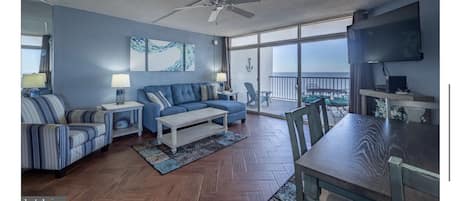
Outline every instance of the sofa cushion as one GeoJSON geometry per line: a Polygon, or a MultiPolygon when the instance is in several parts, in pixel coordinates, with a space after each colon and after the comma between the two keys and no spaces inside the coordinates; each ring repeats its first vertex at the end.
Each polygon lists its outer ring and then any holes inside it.
{"type": "Polygon", "coordinates": [[[187,103],[179,105],[177,106],[182,107],[183,107],[189,111],[200,109],[206,108],[207,106],[207,104],[200,102],[195,102],[191,103],[187,103]]]}
{"type": "Polygon", "coordinates": [[[177,105],[190,102],[195,102],[197,99],[193,90],[192,85],[193,84],[174,84],[171,86],[173,97],[174,104],[177,105]]]}
{"type": "Polygon", "coordinates": [[[188,111],[185,109],[187,108],[177,106],[173,106],[171,107],[165,108],[165,109],[161,111],[160,116],[164,116],[180,113],[188,111]]]}
{"type": "Polygon", "coordinates": [[[158,86],[148,86],[144,87],[144,88],[145,93],[151,92],[156,93],[160,90],[165,97],[171,104],[172,105],[174,105],[173,96],[171,88],[171,85],[160,85],[158,86]]]}
{"type": "Polygon", "coordinates": [[[236,101],[222,100],[211,100],[203,102],[206,103],[209,107],[213,107],[219,109],[225,110],[229,112],[230,113],[234,113],[246,110],[246,108],[245,104],[236,101]]]}
{"type": "Polygon", "coordinates": [[[70,147],[72,148],[80,145],[88,141],[92,140],[98,136],[104,135],[106,133],[106,129],[105,124],[97,123],[73,123],[68,125],[69,127],[69,131],[70,147]]]}

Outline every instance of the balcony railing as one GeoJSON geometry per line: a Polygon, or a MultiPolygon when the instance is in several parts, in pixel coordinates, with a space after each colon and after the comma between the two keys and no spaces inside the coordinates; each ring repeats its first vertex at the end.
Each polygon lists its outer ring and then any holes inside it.
{"type": "MultiPolygon", "coordinates": [[[[349,92],[350,82],[350,77],[321,77],[301,76],[301,94],[307,94],[318,93],[343,95],[348,96],[349,92]]],[[[272,98],[284,100],[297,100],[298,97],[297,94],[296,82],[297,78],[296,76],[273,76],[269,76],[270,84],[272,92],[272,98]]]]}

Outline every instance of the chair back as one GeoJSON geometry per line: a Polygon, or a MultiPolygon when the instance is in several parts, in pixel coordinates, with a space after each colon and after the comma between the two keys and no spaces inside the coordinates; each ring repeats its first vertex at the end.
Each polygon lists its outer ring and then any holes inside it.
{"type": "Polygon", "coordinates": [[[285,113],[287,121],[293,154],[293,157],[295,161],[299,159],[307,150],[307,148],[304,131],[304,116],[306,115],[310,135],[311,145],[312,146],[318,141],[322,138],[327,131],[329,131],[329,126],[327,118],[327,114],[324,99],[320,99],[306,106],[298,108],[292,111],[285,113]]]}
{"type": "Polygon", "coordinates": [[[433,102],[413,101],[403,101],[391,100],[393,101],[389,101],[389,107],[399,107],[398,112],[405,113],[406,117],[405,116],[406,121],[418,122],[426,124],[432,124],[432,111],[437,109],[438,111],[439,107],[438,103],[433,102]]]}
{"type": "Polygon", "coordinates": [[[247,88],[247,93],[251,100],[255,100],[256,98],[256,92],[254,88],[252,83],[248,82],[246,82],[244,83],[246,90],[247,88]]]}
{"type": "Polygon", "coordinates": [[[51,94],[43,95],[35,97],[23,97],[21,101],[21,117],[22,123],[45,124],[66,124],[65,112],[65,108],[63,103],[61,99],[55,95],[51,94]]]}
{"type": "Polygon", "coordinates": [[[393,156],[392,155],[388,161],[390,173],[391,189],[391,195],[392,201],[405,201],[404,188],[405,186],[430,195],[434,197],[439,197],[439,174],[434,173],[411,165],[404,163],[401,158],[393,156]]]}

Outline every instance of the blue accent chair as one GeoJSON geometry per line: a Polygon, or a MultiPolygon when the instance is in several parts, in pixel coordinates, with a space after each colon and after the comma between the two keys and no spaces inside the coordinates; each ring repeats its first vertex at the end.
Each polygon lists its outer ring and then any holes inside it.
{"type": "Polygon", "coordinates": [[[112,141],[111,129],[111,113],[103,111],[83,110],[74,110],[67,112],[61,99],[54,95],[50,94],[29,98],[22,98],[21,105],[21,154],[22,168],[27,169],[53,170],[58,178],[64,176],[66,167],[89,154],[99,149],[105,152],[112,141]]]}
{"type": "MultiPolygon", "coordinates": [[[[236,121],[241,120],[244,124],[246,117],[246,105],[243,103],[235,101],[223,100],[219,99],[213,100],[202,101],[201,98],[200,86],[208,84],[209,83],[188,83],[184,84],[161,85],[153,86],[147,86],[142,89],[139,89],[137,93],[137,98],[140,103],[144,104],[143,111],[143,126],[155,134],[157,131],[156,117],[165,116],[189,111],[206,108],[207,107],[212,107],[228,111],[228,123],[232,123],[236,121]],[[161,91],[171,104],[172,106],[160,111],[160,106],[148,100],[146,93],[161,91]]],[[[215,122],[221,124],[223,123],[223,118],[213,120],[215,122]]]]}

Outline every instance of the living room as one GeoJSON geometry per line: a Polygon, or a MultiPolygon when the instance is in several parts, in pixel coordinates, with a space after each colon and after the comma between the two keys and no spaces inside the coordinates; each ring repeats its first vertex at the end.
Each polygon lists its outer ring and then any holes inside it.
{"type": "Polygon", "coordinates": [[[21,0],[16,24],[21,45],[15,61],[20,67],[20,77],[11,77],[18,86],[12,96],[21,88],[21,96],[12,100],[17,108],[17,127],[10,132],[17,133],[14,161],[18,191],[12,196],[26,200],[252,200],[274,201],[307,200],[449,200],[458,196],[458,187],[450,179],[466,177],[458,158],[461,154],[463,138],[450,133],[457,133],[465,113],[456,109],[465,95],[451,68],[443,69],[440,60],[440,2],[436,0],[287,1],[267,0],[145,0],[133,2],[121,1],[21,0]]]}

